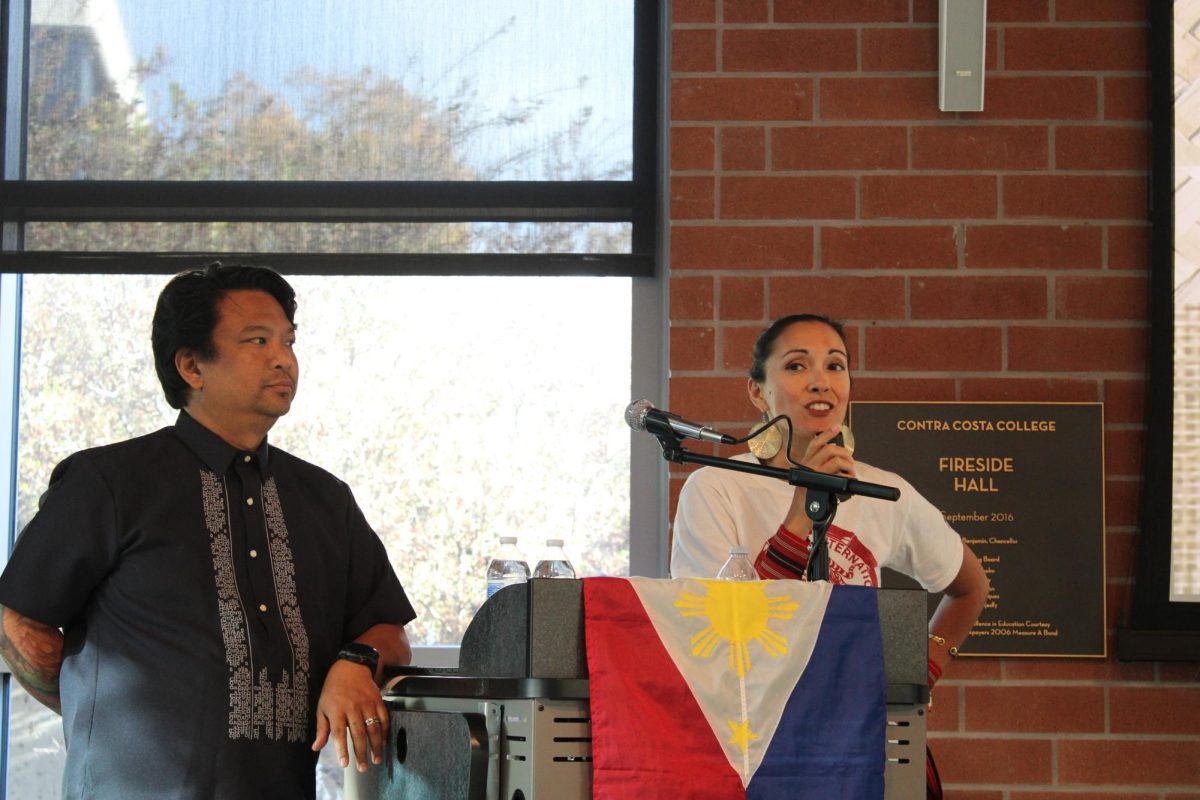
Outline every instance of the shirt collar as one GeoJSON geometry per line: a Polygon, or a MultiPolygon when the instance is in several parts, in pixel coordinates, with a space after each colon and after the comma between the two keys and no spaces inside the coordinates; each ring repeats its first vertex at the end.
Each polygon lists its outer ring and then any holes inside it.
{"type": "MultiPolygon", "coordinates": [[[[190,449],[212,470],[220,475],[227,472],[235,457],[244,452],[233,447],[193,418],[182,409],[174,427],[175,435],[190,449]]],[[[256,458],[261,474],[267,476],[269,446],[265,436],[258,448],[251,454],[256,458]]]]}

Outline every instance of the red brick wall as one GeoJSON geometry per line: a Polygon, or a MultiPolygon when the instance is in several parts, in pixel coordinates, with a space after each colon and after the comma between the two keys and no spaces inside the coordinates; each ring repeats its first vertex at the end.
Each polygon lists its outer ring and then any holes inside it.
{"type": "MultiPolygon", "coordinates": [[[[1104,401],[1106,422],[1106,496],[1110,625],[1125,621],[1134,564],[1144,413],[1149,231],[1147,220],[1148,110],[1146,3],[1132,0],[990,0],[984,112],[943,114],[937,107],[937,1],[927,0],[673,0],[670,111],[670,408],[730,430],[746,428],[753,414],[744,387],[750,343],[768,320],[789,312],[816,311],[847,321],[858,399],[1104,401]]],[[[976,800],[1041,800],[1048,798],[1200,798],[1200,673],[1196,665],[1124,664],[1110,660],[981,659],[956,661],[939,687],[931,725],[949,797],[976,800]]],[[[672,512],[685,471],[672,470],[672,512]]]]}

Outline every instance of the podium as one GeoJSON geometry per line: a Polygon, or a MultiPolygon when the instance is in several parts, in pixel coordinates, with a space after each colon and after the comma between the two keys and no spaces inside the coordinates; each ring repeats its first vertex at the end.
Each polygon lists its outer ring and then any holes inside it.
{"type": "MultiPolygon", "coordinates": [[[[500,590],[481,607],[464,634],[457,671],[402,670],[386,684],[383,695],[390,712],[390,733],[382,764],[361,775],[350,768],[346,773],[346,800],[550,800],[591,799],[591,735],[582,580],[535,579],[500,590]]],[[[925,797],[926,706],[928,701],[926,595],[922,590],[888,589],[877,592],[887,691],[887,742],[884,775],[886,800],[918,800],[925,797]]]]}

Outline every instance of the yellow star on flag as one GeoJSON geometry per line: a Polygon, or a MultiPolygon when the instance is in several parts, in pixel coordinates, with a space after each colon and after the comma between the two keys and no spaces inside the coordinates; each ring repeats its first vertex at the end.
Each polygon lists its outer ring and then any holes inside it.
{"type": "Polygon", "coordinates": [[[732,732],[732,737],[728,742],[737,745],[744,755],[747,751],[750,741],[756,740],[760,737],[749,729],[749,720],[739,723],[732,720],[727,720],[732,732]]]}

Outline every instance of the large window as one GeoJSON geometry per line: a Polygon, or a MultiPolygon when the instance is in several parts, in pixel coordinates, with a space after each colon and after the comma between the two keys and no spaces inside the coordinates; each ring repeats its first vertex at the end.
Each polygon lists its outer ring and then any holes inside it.
{"type": "MultiPolygon", "coordinates": [[[[580,575],[630,573],[630,436],[621,414],[631,392],[631,279],[616,278],[300,277],[292,279],[298,294],[300,391],[291,413],[274,428],[272,442],[345,478],[383,542],[420,616],[408,629],[415,646],[455,646],[485,595],[485,565],[499,535],[514,534],[531,560],[546,537],[562,537],[580,575]]],[[[18,480],[18,526],[30,519],[54,463],[76,450],[155,430],[175,420],[155,379],[147,331],[162,276],[36,275],[23,280],[18,480]]],[[[12,710],[11,797],[27,798],[56,789],[63,750],[59,719],[20,694],[12,710]]]]}
{"type": "Polygon", "coordinates": [[[251,3],[228,0],[33,0],[30,9],[28,178],[52,180],[423,180],[571,180],[632,177],[633,2],[422,0],[257,0],[251,3]]]}
{"type": "MultiPolygon", "coordinates": [[[[532,559],[546,537],[563,538],[580,574],[629,574],[629,433],[622,414],[631,392],[631,281],[618,278],[293,277],[298,297],[300,390],[292,411],[271,433],[271,442],[346,479],[382,540],[420,615],[408,630],[414,645],[456,645],[484,596],[486,560],[501,534],[516,534],[532,559]]],[[[35,275],[23,281],[18,467],[18,528],[32,517],[53,465],[77,450],[150,432],[175,421],[156,379],[149,346],[150,320],[163,277],[35,275]]]]}
{"type": "MultiPolygon", "coordinates": [[[[271,433],[272,442],[345,478],[380,536],[420,615],[409,631],[425,663],[444,663],[484,596],[485,561],[499,535],[515,534],[531,560],[546,537],[562,537],[580,574],[661,574],[664,568],[662,469],[653,442],[632,440],[621,413],[631,396],[662,396],[661,283],[654,270],[659,181],[655,130],[660,3],[646,0],[464,0],[434,4],[412,0],[277,0],[188,3],[177,0],[0,0],[6,32],[2,271],[26,275],[0,282],[0,362],[19,364],[19,380],[0,369],[0,395],[13,395],[10,536],[31,517],[53,464],[73,451],[170,425],[174,418],[153,376],[148,331],[155,296],[170,273],[216,258],[276,265],[297,287],[301,384],[294,410],[271,433]]],[[[6,797],[56,798],[63,750],[60,722],[13,686],[8,711],[6,797]]],[[[325,773],[319,796],[337,796],[337,775],[325,773]]]]}

